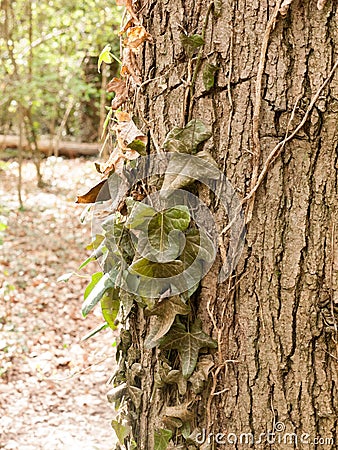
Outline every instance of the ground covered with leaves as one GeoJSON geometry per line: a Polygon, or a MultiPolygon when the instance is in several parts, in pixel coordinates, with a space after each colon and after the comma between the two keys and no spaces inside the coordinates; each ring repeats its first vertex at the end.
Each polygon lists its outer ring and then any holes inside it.
{"type": "Polygon", "coordinates": [[[82,343],[81,338],[102,322],[99,310],[84,320],[80,312],[84,289],[90,278],[89,274],[101,269],[90,265],[80,272],[83,277],[74,276],[66,283],[56,281],[63,273],[75,271],[88,254],[84,247],[90,242],[90,221],[83,224],[80,219],[83,207],[74,203],[77,194],[83,192],[97,180],[93,162],[81,158],[69,160],[52,157],[43,161],[43,171],[46,187],[40,190],[36,186],[34,166],[29,160],[23,164],[23,190],[24,210],[19,210],[16,190],[18,167],[16,162],[9,162],[0,167],[0,214],[8,224],[2,235],[3,243],[0,247],[0,448],[8,450],[72,449],[91,450],[108,450],[114,447],[114,434],[110,426],[114,411],[106,399],[107,383],[114,366],[114,336],[110,328],[82,343]]]}

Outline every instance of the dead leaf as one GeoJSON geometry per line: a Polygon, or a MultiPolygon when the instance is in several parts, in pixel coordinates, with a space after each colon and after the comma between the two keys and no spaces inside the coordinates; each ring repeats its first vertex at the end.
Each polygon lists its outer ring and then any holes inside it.
{"type": "Polygon", "coordinates": [[[112,109],[115,110],[119,108],[123,103],[125,103],[128,98],[128,89],[125,81],[121,79],[115,77],[107,84],[106,91],[109,92],[115,92],[115,98],[112,100],[111,105],[112,109]]]}
{"type": "Polygon", "coordinates": [[[121,30],[120,29],[119,36],[123,35],[126,31],[134,25],[134,21],[131,17],[131,20],[130,18],[121,30]]]}
{"type": "Polygon", "coordinates": [[[131,121],[131,117],[127,112],[121,111],[116,111],[115,114],[115,116],[118,122],[129,122],[131,121]]]}
{"type": "Polygon", "coordinates": [[[131,0],[116,0],[117,7],[118,6],[125,6],[127,10],[132,17],[135,22],[135,23],[139,23],[139,21],[136,15],[133,5],[133,1],[131,0]]]}
{"type": "Polygon", "coordinates": [[[108,160],[99,167],[104,175],[108,176],[110,172],[116,172],[120,174],[123,172],[123,168],[125,163],[128,159],[129,161],[137,159],[141,155],[136,151],[127,149],[124,153],[120,147],[116,147],[110,155],[108,160]]]}
{"type": "Polygon", "coordinates": [[[146,41],[150,42],[154,42],[151,34],[147,32],[145,28],[142,26],[134,26],[136,27],[129,28],[127,31],[127,36],[124,40],[124,43],[125,47],[132,48],[134,49],[139,47],[140,45],[146,41]]]}
{"type": "Polygon", "coordinates": [[[169,417],[173,417],[181,419],[183,422],[187,422],[191,420],[194,416],[194,413],[188,409],[192,402],[193,401],[188,401],[184,403],[176,406],[167,406],[165,409],[164,415],[169,417]]]}
{"type": "Polygon", "coordinates": [[[125,47],[123,51],[122,65],[121,72],[121,76],[125,76],[130,75],[136,84],[139,85],[141,84],[140,72],[137,63],[135,54],[131,48],[125,47]]]}
{"type": "Polygon", "coordinates": [[[76,203],[82,203],[86,204],[90,203],[94,203],[97,201],[98,195],[100,201],[105,201],[110,199],[111,197],[109,190],[109,186],[106,179],[105,179],[93,187],[86,193],[77,197],[76,203]]]}
{"type": "MultiPolygon", "coordinates": [[[[145,135],[140,131],[132,120],[128,122],[118,122],[113,128],[117,135],[117,139],[121,148],[125,148],[133,142],[133,141],[138,140],[146,144],[147,140],[145,135]]],[[[135,151],[134,149],[130,151],[135,151]]]]}

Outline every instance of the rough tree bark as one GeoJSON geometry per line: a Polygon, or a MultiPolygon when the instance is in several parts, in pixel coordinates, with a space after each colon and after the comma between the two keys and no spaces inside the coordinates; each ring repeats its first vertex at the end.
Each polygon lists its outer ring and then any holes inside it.
{"type": "MultiPolygon", "coordinates": [[[[292,444],[272,442],[263,437],[261,445],[258,440],[261,433],[277,431],[276,439],[285,432],[297,434],[298,448],[337,448],[337,365],[338,357],[334,313],[338,298],[338,228],[336,224],[338,207],[338,71],[334,71],[303,126],[281,150],[256,193],[251,220],[248,224],[245,248],[236,270],[227,282],[219,285],[216,281],[221,262],[220,257],[202,283],[196,305],[205,331],[218,340],[220,348],[214,354],[215,364],[204,392],[192,402],[191,409],[196,413],[194,425],[211,433],[254,434],[255,444],[236,443],[217,444],[212,438],[210,448],[295,448],[295,436],[292,444]],[[326,440],[326,445],[308,444],[318,437],[326,440]]],[[[191,117],[199,118],[212,126],[212,137],[206,145],[242,199],[250,192],[256,159],[259,173],[273,148],[302,121],[311,100],[327,77],[338,58],[337,5],[334,1],[293,0],[279,12],[268,36],[266,29],[276,7],[276,1],[214,1],[205,30],[205,42],[200,69],[197,74],[194,99],[189,98],[189,64],[180,39],[182,32],[201,34],[209,6],[208,0],[181,0],[149,1],[140,2],[142,22],[154,39],[154,44],[146,44],[141,58],[143,81],[154,79],[141,88],[138,110],[152,130],[152,138],[161,144],[168,131],[187,122],[191,105],[191,117]],[[204,87],[202,75],[207,62],[216,65],[215,86],[208,91],[204,87]],[[260,92],[261,105],[257,111],[259,72],[259,63],[263,69],[260,92]],[[266,52],[262,51],[265,38],[268,44],[266,52]]],[[[142,381],[142,406],[135,424],[139,449],[154,449],[153,430],[166,405],[178,405],[181,399],[174,388],[153,392],[153,379],[157,361],[155,351],[147,351],[135,340],[145,336],[148,323],[139,316],[132,321],[134,345],[139,348],[146,373],[142,381]]],[[[218,221],[221,230],[226,224],[208,192],[201,187],[200,194],[218,221]]],[[[198,62],[196,58],[192,62],[192,72],[198,62]]]]}

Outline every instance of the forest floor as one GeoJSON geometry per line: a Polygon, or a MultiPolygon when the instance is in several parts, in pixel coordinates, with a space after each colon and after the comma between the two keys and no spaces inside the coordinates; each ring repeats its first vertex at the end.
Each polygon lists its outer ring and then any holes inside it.
{"type": "Polygon", "coordinates": [[[47,186],[42,189],[37,188],[33,162],[25,161],[23,167],[23,193],[24,209],[19,211],[16,190],[18,167],[17,162],[9,162],[0,167],[0,215],[6,218],[8,227],[3,233],[3,244],[0,248],[0,448],[8,450],[111,450],[116,440],[110,425],[115,409],[106,401],[106,394],[110,387],[106,384],[114,368],[114,334],[106,329],[83,343],[80,339],[103,321],[98,310],[83,320],[80,312],[84,289],[90,278],[89,274],[101,270],[94,262],[81,272],[85,277],[73,276],[67,283],[57,282],[57,278],[67,272],[76,271],[80,264],[89,255],[85,247],[91,240],[89,221],[83,224],[80,219],[84,207],[74,204],[76,194],[85,192],[98,178],[92,161],[80,158],[70,160],[52,157],[44,160],[42,170],[47,186]]]}

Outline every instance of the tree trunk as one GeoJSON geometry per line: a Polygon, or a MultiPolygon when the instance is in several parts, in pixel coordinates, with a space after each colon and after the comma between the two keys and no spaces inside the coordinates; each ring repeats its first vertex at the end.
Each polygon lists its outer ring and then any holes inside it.
{"type": "MultiPolygon", "coordinates": [[[[337,449],[337,329],[334,315],[338,301],[338,228],[336,224],[338,207],[338,70],[329,75],[338,58],[337,5],[332,1],[294,0],[277,12],[281,1],[249,2],[214,1],[212,7],[204,0],[170,0],[154,2],[141,0],[142,23],[154,39],[154,44],[147,44],[139,60],[144,81],[150,81],[141,88],[138,111],[143,111],[145,123],[151,126],[152,146],[161,144],[172,127],[185,125],[190,118],[199,118],[212,127],[212,138],[205,144],[240,197],[245,198],[254,186],[272,150],[305,119],[293,137],[277,150],[256,192],[242,207],[248,212],[252,206],[252,218],[248,215],[245,247],[236,269],[225,283],[217,284],[217,278],[221,265],[220,255],[202,282],[195,305],[203,330],[219,342],[218,350],[212,351],[214,363],[204,390],[195,395],[189,382],[188,394],[180,396],[175,385],[161,389],[154,389],[154,377],[158,369],[158,351],[143,349],[143,340],[150,327],[141,309],[131,323],[133,344],[138,350],[145,373],[141,381],[142,403],[134,422],[134,432],[139,450],[154,449],[153,427],[168,428],[168,423],[162,423],[165,408],[189,401],[189,409],[194,414],[190,430],[201,433],[195,441],[184,440],[178,427],[172,448],[197,448],[205,433],[214,435],[199,448],[313,448],[337,449]],[[205,35],[205,44],[189,59],[182,45],[181,33],[205,35]],[[214,87],[207,86],[207,68],[214,71],[214,87]],[[312,108],[311,101],[317,93],[319,97],[312,108]]],[[[208,190],[200,186],[199,194],[216,219],[220,230],[227,225],[208,190]]]]}

